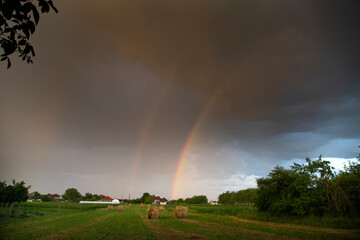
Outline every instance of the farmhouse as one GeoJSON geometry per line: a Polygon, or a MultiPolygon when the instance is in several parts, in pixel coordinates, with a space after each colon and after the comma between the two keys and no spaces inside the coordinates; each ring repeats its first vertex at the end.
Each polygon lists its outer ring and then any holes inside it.
{"type": "Polygon", "coordinates": [[[157,204],[155,205],[160,204],[161,198],[159,196],[155,196],[154,198],[154,202],[151,204],[157,204]]]}
{"type": "Polygon", "coordinates": [[[210,205],[218,205],[218,202],[216,201],[210,201],[210,205]]]}
{"type": "Polygon", "coordinates": [[[106,202],[112,202],[114,199],[108,196],[107,196],[103,198],[99,201],[106,202]]]}
{"type": "Polygon", "coordinates": [[[156,205],[168,205],[166,204],[168,203],[164,197],[162,200],[160,196],[159,196],[154,196],[154,202],[151,204],[156,205]]]}

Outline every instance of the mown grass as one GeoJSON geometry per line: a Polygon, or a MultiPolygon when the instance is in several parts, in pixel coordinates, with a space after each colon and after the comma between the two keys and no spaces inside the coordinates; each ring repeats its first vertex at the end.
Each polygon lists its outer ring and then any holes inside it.
{"type": "Polygon", "coordinates": [[[294,216],[278,216],[266,213],[267,212],[258,212],[254,206],[249,205],[229,206],[219,205],[215,206],[203,205],[189,205],[189,210],[198,213],[202,213],[218,215],[223,216],[233,216],[251,220],[268,221],[282,223],[288,223],[302,225],[306,225],[322,227],[338,228],[347,229],[360,229],[360,218],[329,217],[329,216],[318,217],[314,216],[306,216],[302,217],[294,216]]]}
{"type": "Polygon", "coordinates": [[[230,207],[226,210],[227,206],[190,206],[187,219],[175,219],[173,212],[174,206],[166,206],[165,211],[161,211],[161,218],[157,220],[147,220],[147,206],[142,208],[138,205],[124,206],[124,212],[119,212],[115,209],[107,210],[106,205],[96,206],[73,204],[66,205],[48,204],[37,204],[23,208],[31,209],[38,207],[39,211],[45,212],[52,211],[52,215],[33,217],[9,221],[5,221],[0,224],[0,239],[195,239],[320,239],[360,239],[360,230],[346,230],[330,228],[322,228],[311,226],[279,223],[254,220],[250,220],[253,209],[249,208],[234,208],[230,207]],[[241,217],[242,212],[247,218],[241,217]]]}

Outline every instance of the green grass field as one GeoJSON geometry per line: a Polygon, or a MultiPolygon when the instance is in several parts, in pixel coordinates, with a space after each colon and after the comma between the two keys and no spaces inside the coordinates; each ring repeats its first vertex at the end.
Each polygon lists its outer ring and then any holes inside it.
{"type": "Polygon", "coordinates": [[[281,219],[277,221],[260,221],[264,216],[260,214],[251,206],[239,206],[235,207],[225,206],[189,206],[188,219],[175,219],[173,215],[173,206],[166,206],[165,211],[161,211],[161,220],[150,220],[146,219],[147,206],[142,208],[138,205],[124,206],[124,212],[117,212],[116,208],[107,211],[106,205],[91,205],[44,203],[27,203],[21,206],[13,206],[23,213],[21,214],[9,214],[3,217],[0,224],[0,239],[328,239],[360,239],[360,231],[355,223],[351,225],[346,229],[322,227],[333,223],[328,221],[321,223],[306,225],[310,222],[305,219],[303,224],[290,222],[285,223],[288,219],[281,219]],[[35,212],[39,214],[26,214],[35,212]]]}

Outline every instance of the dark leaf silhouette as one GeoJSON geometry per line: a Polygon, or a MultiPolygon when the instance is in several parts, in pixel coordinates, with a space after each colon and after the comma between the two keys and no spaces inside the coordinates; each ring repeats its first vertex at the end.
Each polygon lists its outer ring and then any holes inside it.
{"type": "Polygon", "coordinates": [[[36,0],[32,1],[26,0],[2,0],[0,3],[0,46],[2,50],[2,53],[0,61],[7,61],[7,68],[10,68],[11,64],[9,56],[17,51],[20,58],[28,63],[32,63],[33,62],[31,58],[35,56],[35,52],[33,47],[30,43],[30,37],[36,31],[36,26],[39,22],[40,17],[38,8],[43,13],[49,12],[50,8],[57,13],[58,11],[51,0],[36,0]],[[33,3],[38,2],[37,6],[33,3]]]}

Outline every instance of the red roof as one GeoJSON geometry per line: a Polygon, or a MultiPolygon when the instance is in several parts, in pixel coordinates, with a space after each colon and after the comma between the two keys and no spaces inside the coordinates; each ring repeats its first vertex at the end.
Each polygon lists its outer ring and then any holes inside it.
{"type": "Polygon", "coordinates": [[[158,196],[157,196],[153,199],[155,200],[159,200],[160,202],[161,198],[158,196]]]}
{"type": "Polygon", "coordinates": [[[47,196],[55,198],[59,198],[61,196],[57,194],[52,194],[48,193],[47,196]]]}
{"type": "Polygon", "coordinates": [[[103,201],[112,201],[113,199],[111,197],[107,196],[102,199],[100,200],[103,201]]]}

